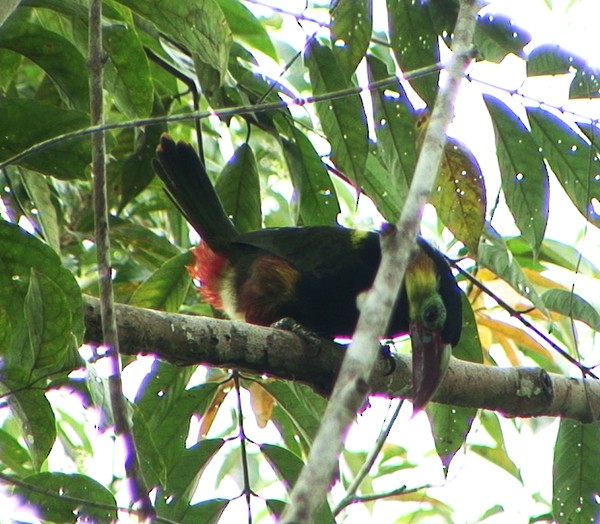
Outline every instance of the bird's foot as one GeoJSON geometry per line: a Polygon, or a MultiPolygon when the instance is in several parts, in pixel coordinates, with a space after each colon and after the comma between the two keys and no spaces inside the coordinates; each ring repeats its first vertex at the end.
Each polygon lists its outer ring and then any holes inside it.
{"type": "Polygon", "coordinates": [[[393,353],[392,349],[394,345],[392,341],[388,343],[382,343],[380,346],[380,358],[385,362],[386,368],[384,372],[384,376],[388,376],[393,374],[396,369],[396,360],[393,353]]]}
{"type": "Polygon", "coordinates": [[[311,350],[313,350],[316,356],[320,351],[321,345],[323,341],[322,338],[312,331],[289,317],[285,317],[271,324],[271,327],[292,332],[304,340],[311,350]]]}

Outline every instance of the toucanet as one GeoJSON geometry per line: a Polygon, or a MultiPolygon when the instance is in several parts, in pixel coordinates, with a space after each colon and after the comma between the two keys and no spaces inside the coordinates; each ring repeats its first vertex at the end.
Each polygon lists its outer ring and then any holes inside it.
{"type": "MultiPolygon", "coordinates": [[[[195,261],[189,272],[200,285],[200,291],[206,302],[223,311],[230,317],[261,325],[270,325],[284,318],[290,318],[308,330],[324,337],[351,337],[358,320],[357,295],[371,287],[381,259],[379,233],[355,230],[337,226],[317,226],[269,228],[240,234],[225,211],[200,159],[190,144],[175,141],[166,134],[161,137],[153,167],[165,186],[168,193],[202,240],[194,249],[195,261]]],[[[416,251],[410,262],[385,335],[388,339],[407,332],[411,336],[413,355],[413,404],[417,410],[423,408],[437,389],[445,371],[452,347],[458,343],[462,327],[461,293],[443,254],[419,236],[416,251]]]]}

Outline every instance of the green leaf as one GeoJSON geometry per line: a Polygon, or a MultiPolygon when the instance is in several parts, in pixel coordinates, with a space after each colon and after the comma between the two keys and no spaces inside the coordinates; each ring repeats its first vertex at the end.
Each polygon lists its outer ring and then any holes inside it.
{"type": "MultiPolygon", "coordinates": [[[[0,162],[38,143],[56,136],[59,129],[61,133],[82,129],[89,125],[89,116],[83,112],[56,108],[30,99],[18,98],[0,98],[0,135],[3,139],[0,143],[0,162]]],[[[19,165],[62,179],[84,178],[90,162],[90,145],[89,138],[79,138],[64,141],[19,161],[19,165]]]]}
{"type": "Polygon", "coordinates": [[[117,223],[112,225],[111,234],[111,239],[115,247],[120,247],[128,257],[132,257],[138,260],[153,271],[161,266],[170,259],[176,255],[180,254],[180,250],[168,241],[164,236],[160,236],[146,227],[130,222],[117,223]]]}
{"type": "Polygon", "coordinates": [[[20,172],[22,181],[31,200],[35,210],[35,218],[38,222],[45,240],[57,253],[61,253],[60,240],[60,236],[61,232],[56,209],[52,201],[54,195],[50,186],[49,179],[40,174],[23,169],[20,172]]]}
{"type": "MultiPolygon", "coordinates": [[[[275,381],[261,381],[261,385],[277,400],[272,421],[277,425],[285,425],[287,429],[284,433],[284,438],[297,442],[296,446],[300,445],[301,451],[307,453],[320,426],[326,405],[326,400],[308,387],[297,383],[279,380],[275,381]]],[[[289,449],[293,449],[292,444],[288,444],[289,449]]]]}
{"type": "Polygon", "coordinates": [[[157,309],[172,312],[178,312],[190,287],[191,279],[187,267],[193,263],[193,253],[189,251],[172,258],[166,262],[135,290],[129,303],[138,307],[157,309]]]}
{"type": "Polygon", "coordinates": [[[228,499],[212,499],[210,500],[206,500],[190,506],[185,513],[185,515],[182,519],[178,521],[182,524],[213,523],[218,523],[222,514],[225,510],[227,506],[231,501],[228,499]]]}
{"type": "Polygon", "coordinates": [[[332,225],[337,223],[337,217],[340,210],[334,185],[320,157],[307,137],[298,128],[292,127],[293,141],[284,139],[282,143],[284,154],[295,190],[295,199],[298,207],[302,225],[332,225]]]}
{"type": "Polygon", "coordinates": [[[108,57],[105,69],[105,84],[111,87],[109,91],[117,106],[127,118],[141,118],[149,116],[152,112],[154,91],[148,60],[134,26],[133,19],[130,14],[124,22],[107,25],[103,28],[104,49],[108,57]]]}
{"type": "Polygon", "coordinates": [[[248,144],[242,144],[236,151],[217,178],[215,187],[224,208],[240,232],[254,231],[261,228],[261,210],[260,183],[254,154],[248,144]]]}
{"type": "MultiPolygon", "coordinates": [[[[288,488],[294,485],[304,465],[303,461],[296,455],[283,447],[268,444],[264,444],[259,447],[261,451],[273,469],[288,488]]],[[[316,513],[314,522],[325,524],[334,524],[335,520],[333,516],[330,508],[326,501],[322,501],[324,502],[316,513]]],[[[271,504],[270,509],[276,513],[281,510],[280,504],[271,504]]]]}
{"type": "MultiPolygon", "coordinates": [[[[404,74],[423,67],[436,65],[440,60],[440,55],[437,32],[431,17],[429,2],[421,0],[387,0],[387,4],[390,42],[397,61],[404,74]]],[[[433,106],[437,92],[439,76],[439,72],[437,72],[409,80],[410,84],[429,107],[433,106]]]]}
{"type": "Polygon", "coordinates": [[[492,243],[481,243],[479,247],[479,252],[478,261],[508,283],[519,293],[530,300],[534,306],[544,312],[546,311],[545,304],[535,289],[533,285],[525,275],[520,266],[509,251],[504,243],[499,239],[494,239],[492,243]]]}
{"type": "MultiPolygon", "coordinates": [[[[362,185],[364,177],[364,171],[368,150],[368,134],[364,109],[359,94],[337,99],[320,102],[316,104],[322,127],[331,145],[332,160],[347,177],[358,186],[362,185]]],[[[333,93],[353,86],[345,79],[336,61],[331,49],[318,43],[314,38],[310,43],[305,54],[304,59],[309,71],[314,94],[333,93]]]]}
{"type": "Polygon", "coordinates": [[[61,95],[72,108],[83,111],[87,110],[89,106],[89,92],[87,76],[81,73],[87,70],[85,59],[76,47],[64,37],[39,25],[24,20],[22,16],[12,16],[0,29],[0,47],[22,55],[38,65],[51,78],[61,95]]]}
{"type": "Polygon", "coordinates": [[[189,505],[190,501],[195,495],[201,473],[215,455],[222,447],[225,441],[221,439],[204,439],[193,446],[184,450],[178,462],[174,464],[170,470],[165,489],[160,491],[157,500],[156,508],[159,515],[178,522],[185,521],[186,517],[191,518],[190,512],[195,515],[200,509],[192,510],[193,506],[189,505]]]}
{"type": "Polygon", "coordinates": [[[204,413],[212,401],[219,385],[210,383],[186,389],[190,377],[194,369],[180,369],[174,366],[156,361],[153,365],[151,371],[144,379],[135,401],[138,408],[133,417],[134,430],[137,438],[148,438],[141,432],[144,428],[148,429],[155,447],[159,451],[168,471],[178,462],[185,448],[185,442],[188,435],[190,420],[193,414],[204,413]],[[143,416],[144,422],[136,426],[138,418],[143,416]]]}
{"type": "Polygon", "coordinates": [[[457,451],[462,447],[470,430],[473,421],[477,413],[477,409],[471,408],[452,407],[434,403],[430,403],[425,408],[431,427],[437,453],[442,462],[444,473],[446,476],[450,464],[457,451]]]}
{"type": "Polygon", "coordinates": [[[534,138],[565,191],[576,207],[585,218],[596,225],[600,225],[600,217],[593,211],[593,199],[600,200],[600,178],[596,177],[600,169],[600,161],[589,144],[564,121],[544,109],[532,107],[527,107],[527,113],[534,138]]]}
{"type": "Polygon", "coordinates": [[[473,451],[490,462],[503,469],[516,478],[519,482],[523,482],[519,468],[508,455],[505,444],[503,431],[497,414],[490,411],[480,411],[479,419],[487,432],[494,441],[495,446],[472,445],[468,448],[473,451]]]}
{"type": "Polygon", "coordinates": [[[465,145],[455,139],[447,138],[439,172],[430,201],[435,207],[440,219],[458,240],[462,241],[471,253],[476,253],[485,223],[486,201],[486,194],[484,178],[480,167],[475,157],[465,145]]]}
{"type": "MultiPolygon", "coordinates": [[[[386,180],[382,182],[386,188],[387,196],[400,203],[405,201],[416,165],[417,156],[414,115],[415,111],[402,86],[399,81],[392,86],[371,91],[374,114],[374,121],[378,150],[377,155],[387,172],[386,180]]],[[[385,64],[369,54],[367,60],[369,79],[371,83],[391,76],[385,64]]],[[[376,197],[368,193],[379,207],[380,203],[376,197]]],[[[369,160],[367,160],[367,169],[369,169],[369,160]]]]}
{"type": "Polygon", "coordinates": [[[598,458],[600,454],[600,427],[598,422],[590,424],[584,424],[570,420],[562,419],[560,425],[554,451],[553,486],[553,496],[552,507],[554,521],[558,524],[574,524],[595,522],[600,510],[600,505],[597,500],[597,495],[600,491],[600,462],[598,458]]]}
{"type": "Polygon", "coordinates": [[[515,25],[511,17],[501,14],[496,13],[479,16],[478,18],[473,41],[475,47],[482,58],[499,64],[507,54],[512,53],[519,57],[523,57],[523,49],[531,40],[531,35],[523,29],[515,25]]]}
{"type": "Polygon", "coordinates": [[[82,301],[79,286],[69,271],[62,267],[60,258],[50,247],[13,224],[0,221],[0,266],[3,270],[0,274],[0,338],[4,343],[0,347],[3,363],[4,380],[14,386],[27,384],[37,377],[76,367],[78,360],[77,349],[83,338],[84,326],[82,301]]]}
{"type": "Polygon", "coordinates": [[[493,464],[503,469],[522,483],[522,480],[519,468],[508,455],[505,448],[501,447],[496,447],[481,445],[469,445],[469,450],[484,458],[493,464]]]}
{"type": "Polygon", "coordinates": [[[8,468],[21,477],[31,474],[32,464],[32,460],[30,455],[26,449],[20,444],[18,440],[6,431],[0,428],[0,463],[6,468],[8,468]]]}
{"type": "Polygon", "coordinates": [[[575,76],[572,81],[569,90],[569,99],[577,99],[581,98],[590,99],[600,97],[600,69],[589,67],[587,66],[577,70],[575,76]]]}
{"type": "Polygon", "coordinates": [[[367,176],[366,176],[362,186],[364,191],[373,201],[377,205],[377,209],[388,222],[395,223],[400,216],[403,204],[406,198],[398,195],[401,190],[402,182],[395,181],[390,180],[390,171],[383,164],[380,157],[380,150],[373,147],[367,158],[366,167],[367,176]]]}
{"type": "Polygon", "coordinates": [[[574,68],[578,68],[585,63],[583,60],[555,44],[544,44],[535,48],[528,54],[526,68],[527,76],[552,75],[565,74],[570,72],[574,68]]]}
{"type": "Polygon", "coordinates": [[[234,37],[269,56],[277,61],[278,55],[274,45],[263,23],[243,4],[237,0],[216,0],[221,8],[234,37]]]}
{"type": "Polygon", "coordinates": [[[73,363],[73,358],[69,358],[69,354],[75,352],[77,348],[71,329],[72,323],[71,312],[67,297],[60,286],[34,268],[32,268],[29,276],[28,287],[24,300],[24,319],[29,329],[29,340],[34,355],[33,378],[63,370],[71,371],[72,367],[64,364],[73,363]]]}
{"type": "Polygon", "coordinates": [[[372,0],[335,0],[331,5],[330,13],[332,21],[331,28],[331,39],[332,49],[338,64],[346,78],[350,78],[365,55],[370,43],[373,22],[372,17],[372,0]]]}
{"type": "Polygon", "coordinates": [[[224,14],[216,0],[166,2],[162,0],[146,0],[142,2],[135,0],[119,0],[120,3],[127,6],[135,12],[155,24],[158,29],[185,46],[205,64],[210,64],[219,76],[218,84],[220,85],[227,71],[229,52],[232,41],[232,34],[224,14]]]}
{"type": "Polygon", "coordinates": [[[115,499],[111,492],[95,480],[85,475],[44,472],[24,478],[25,482],[49,494],[48,495],[16,486],[14,493],[26,498],[28,502],[36,507],[37,515],[44,520],[59,523],[71,523],[77,521],[83,521],[103,523],[115,522],[117,518],[116,503],[115,499]],[[100,508],[98,505],[109,506],[100,508]]]}
{"type": "Polygon", "coordinates": [[[571,291],[567,291],[562,289],[551,289],[542,294],[542,298],[548,309],[562,314],[572,319],[582,321],[596,331],[600,331],[600,315],[596,309],[582,297],[571,291]]]}
{"type": "Polygon", "coordinates": [[[56,429],[54,412],[43,391],[33,389],[23,390],[8,396],[9,404],[22,429],[22,434],[32,459],[34,469],[39,470],[48,456],[54,444],[56,437],[56,429]]]}
{"type": "Polygon", "coordinates": [[[523,236],[532,247],[535,257],[539,251],[545,234],[549,209],[549,178],[543,159],[529,131],[517,116],[502,102],[493,96],[484,94],[484,100],[491,117],[494,128],[499,165],[502,178],[502,186],[507,204],[523,236]]]}
{"type": "Polygon", "coordinates": [[[458,343],[452,352],[455,357],[467,361],[479,363],[483,363],[483,351],[480,339],[474,312],[470,302],[465,294],[461,292],[463,323],[461,333],[461,337],[458,343]]]}

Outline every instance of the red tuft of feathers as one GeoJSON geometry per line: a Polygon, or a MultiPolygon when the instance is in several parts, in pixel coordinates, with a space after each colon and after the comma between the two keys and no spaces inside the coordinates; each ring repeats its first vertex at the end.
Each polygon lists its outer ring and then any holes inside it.
{"type": "Polygon", "coordinates": [[[227,258],[223,255],[215,252],[210,248],[206,242],[202,242],[193,249],[195,263],[187,267],[190,274],[200,285],[199,289],[205,301],[219,309],[223,308],[220,285],[222,282],[222,275],[228,264],[227,258]]]}

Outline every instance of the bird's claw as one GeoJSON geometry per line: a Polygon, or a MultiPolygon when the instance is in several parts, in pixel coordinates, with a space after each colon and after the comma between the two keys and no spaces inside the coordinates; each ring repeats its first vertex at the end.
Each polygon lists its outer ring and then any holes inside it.
{"type": "Polygon", "coordinates": [[[295,320],[289,317],[285,317],[271,324],[271,327],[291,332],[297,335],[305,341],[309,348],[314,351],[315,355],[319,354],[323,340],[315,333],[309,329],[295,321],[295,320]]]}

